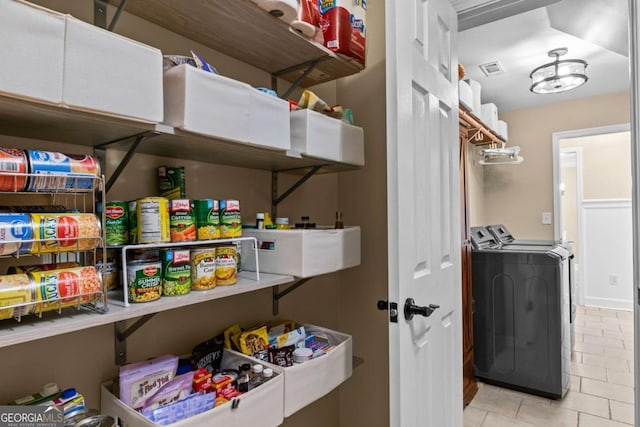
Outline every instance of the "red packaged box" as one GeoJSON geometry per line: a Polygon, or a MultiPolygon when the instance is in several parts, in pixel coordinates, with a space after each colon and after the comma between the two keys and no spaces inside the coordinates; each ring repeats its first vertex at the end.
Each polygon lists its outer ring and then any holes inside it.
{"type": "Polygon", "coordinates": [[[323,32],[324,44],[327,48],[333,51],[355,59],[364,66],[365,62],[366,38],[366,0],[319,0],[321,16],[321,27],[323,32]]]}

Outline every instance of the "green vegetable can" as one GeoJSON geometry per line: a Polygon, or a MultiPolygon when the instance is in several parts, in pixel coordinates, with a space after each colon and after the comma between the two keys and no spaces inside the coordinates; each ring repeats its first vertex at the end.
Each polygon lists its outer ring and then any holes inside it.
{"type": "Polygon", "coordinates": [[[218,200],[206,199],[199,200],[193,200],[196,219],[197,235],[197,240],[208,240],[220,238],[220,228],[219,207],[218,200]]]}
{"type": "Polygon", "coordinates": [[[128,228],[128,203],[121,201],[112,201],[105,204],[105,223],[106,241],[107,245],[126,245],[129,241],[128,228]]]}
{"type": "Polygon", "coordinates": [[[191,275],[190,250],[161,250],[162,270],[162,284],[163,296],[168,296],[183,295],[190,292],[191,284],[191,275]]]}
{"type": "Polygon", "coordinates": [[[220,218],[220,238],[227,238],[242,237],[242,224],[240,208],[240,204],[238,200],[219,200],[220,218]]]}
{"type": "Polygon", "coordinates": [[[128,202],[128,220],[129,242],[131,244],[138,244],[137,223],[137,201],[133,200],[128,202]]]}

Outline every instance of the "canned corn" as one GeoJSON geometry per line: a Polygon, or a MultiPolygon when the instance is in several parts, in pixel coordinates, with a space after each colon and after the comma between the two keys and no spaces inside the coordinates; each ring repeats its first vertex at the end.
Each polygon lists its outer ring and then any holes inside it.
{"type": "Polygon", "coordinates": [[[208,240],[220,238],[220,228],[219,207],[218,200],[206,199],[194,200],[194,207],[196,219],[197,233],[197,240],[208,240]]]}
{"type": "Polygon", "coordinates": [[[221,246],[216,248],[215,267],[216,284],[221,285],[231,285],[237,283],[237,249],[235,245],[229,246],[221,246]]]}
{"type": "Polygon", "coordinates": [[[215,274],[216,266],[215,262],[216,256],[216,248],[211,247],[209,248],[203,248],[193,249],[191,252],[191,288],[194,290],[202,290],[211,289],[216,286],[216,278],[215,274]]]}

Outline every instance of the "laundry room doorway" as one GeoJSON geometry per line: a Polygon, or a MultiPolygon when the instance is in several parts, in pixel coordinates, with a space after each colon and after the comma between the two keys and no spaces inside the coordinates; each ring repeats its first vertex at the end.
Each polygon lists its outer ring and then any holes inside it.
{"type": "Polygon", "coordinates": [[[619,125],[557,133],[553,133],[555,238],[572,242],[574,246],[574,282],[577,286],[577,302],[581,305],[613,309],[632,310],[633,269],[631,193],[630,133],[628,124],[619,125]]]}

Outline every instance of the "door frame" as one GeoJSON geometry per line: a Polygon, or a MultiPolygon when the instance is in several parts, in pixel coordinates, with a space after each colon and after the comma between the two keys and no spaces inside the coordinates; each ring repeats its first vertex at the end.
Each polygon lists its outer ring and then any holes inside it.
{"type": "Polygon", "coordinates": [[[578,232],[578,249],[580,256],[580,261],[578,264],[578,304],[583,305],[585,302],[584,298],[587,278],[585,272],[586,253],[585,252],[585,241],[586,231],[584,228],[583,196],[582,179],[582,153],[578,146],[562,150],[560,144],[562,140],[576,138],[625,132],[630,131],[631,126],[629,122],[621,124],[611,125],[567,131],[555,132],[552,135],[553,179],[554,225],[554,240],[562,240],[562,198],[560,184],[561,186],[561,151],[576,151],[577,181],[578,181],[577,192],[578,202],[577,206],[578,212],[577,224],[578,232]]]}
{"type": "MultiPolygon", "coordinates": [[[[553,132],[552,137],[553,176],[554,227],[554,240],[562,240],[561,218],[562,219],[560,185],[561,173],[560,144],[560,140],[575,138],[630,131],[631,123],[620,124],[558,132],[553,132]]],[[[580,221],[578,225],[580,232],[580,221]]],[[[632,146],[633,144],[633,134],[632,136],[632,146]]],[[[581,199],[578,204],[581,204],[581,199]]]]}
{"type": "MultiPolygon", "coordinates": [[[[632,208],[633,238],[633,274],[635,287],[634,294],[634,361],[635,369],[640,369],[640,286],[640,261],[638,257],[640,253],[640,212],[638,204],[640,200],[640,152],[639,148],[640,128],[640,119],[638,115],[640,108],[640,93],[639,89],[640,81],[640,9],[635,0],[628,1],[629,9],[629,48],[631,87],[630,95],[631,99],[631,132],[632,208]]],[[[635,425],[640,425],[640,376],[635,375],[635,403],[634,407],[635,415],[635,425]]]]}

